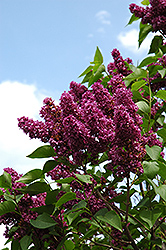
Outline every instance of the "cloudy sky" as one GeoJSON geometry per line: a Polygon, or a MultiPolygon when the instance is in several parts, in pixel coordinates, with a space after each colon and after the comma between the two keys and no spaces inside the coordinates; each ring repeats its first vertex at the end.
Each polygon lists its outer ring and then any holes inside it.
{"type": "MultiPolygon", "coordinates": [[[[42,168],[43,161],[29,159],[25,157],[42,144],[38,141],[32,141],[17,128],[17,118],[25,115],[37,119],[39,110],[45,97],[50,96],[57,101],[64,90],[68,91],[69,83],[73,80],[79,82],[78,77],[89,64],[93,58],[97,45],[103,53],[105,66],[112,60],[110,53],[114,48],[118,48],[122,54],[124,58],[131,57],[136,64],[146,55],[150,39],[146,39],[139,51],[138,48],[137,40],[138,36],[138,23],[125,27],[128,22],[131,15],[128,9],[129,4],[133,2],[137,3],[141,1],[117,0],[28,0],[6,0],[0,2],[0,108],[0,118],[1,116],[0,129],[1,133],[0,140],[0,174],[3,174],[3,167],[12,167],[20,173],[24,173],[33,168],[42,168]]],[[[1,240],[0,248],[4,247],[1,240]]]]}

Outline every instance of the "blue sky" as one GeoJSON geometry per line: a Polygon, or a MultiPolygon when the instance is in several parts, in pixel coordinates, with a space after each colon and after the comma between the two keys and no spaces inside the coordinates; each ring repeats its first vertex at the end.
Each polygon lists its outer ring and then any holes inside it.
{"type": "Polygon", "coordinates": [[[139,54],[124,46],[121,41],[126,33],[138,27],[138,24],[125,28],[130,17],[130,13],[128,7],[132,1],[126,0],[105,0],[101,1],[97,0],[30,0],[18,0],[12,1],[10,0],[0,1],[0,31],[1,35],[0,48],[0,82],[7,80],[20,82],[30,84],[35,84],[37,88],[44,91],[55,98],[58,98],[64,89],[68,90],[69,83],[73,80],[78,81],[77,77],[88,65],[92,59],[97,45],[101,49],[106,65],[112,59],[110,53],[116,46],[121,52],[124,57],[131,57],[135,60],[142,58],[142,53],[139,54]],[[120,41],[120,33],[122,37],[120,41]]]}
{"type": "MultiPolygon", "coordinates": [[[[35,168],[42,168],[44,161],[29,159],[25,157],[42,144],[36,140],[31,140],[17,128],[17,118],[24,115],[38,120],[38,113],[43,100],[46,96],[50,96],[57,101],[64,90],[68,90],[70,82],[73,80],[79,82],[78,77],[89,64],[92,60],[97,46],[99,47],[103,54],[105,66],[112,60],[110,53],[114,48],[118,48],[122,54],[124,58],[131,57],[135,63],[146,55],[150,39],[146,39],[140,50],[137,49],[138,27],[138,23],[124,28],[131,16],[128,9],[129,5],[133,1],[125,0],[38,0],[0,0],[0,7],[0,108],[0,115],[1,119],[0,128],[1,133],[0,140],[0,174],[2,174],[4,167],[12,167],[20,173],[24,173],[29,170],[35,168]]],[[[0,241],[0,249],[3,248],[3,240],[0,241]]],[[[1,227],[0,235],[4,234],[1,227]]],[[[139,0],[135,0],[134,3],[139,3],[139,0]]]]}

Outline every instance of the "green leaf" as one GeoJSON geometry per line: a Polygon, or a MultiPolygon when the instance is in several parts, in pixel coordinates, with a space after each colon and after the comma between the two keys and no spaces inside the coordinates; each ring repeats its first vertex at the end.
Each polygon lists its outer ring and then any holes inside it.
{"type": "Polygon", "coordinates": [[[145,145],[146,151],[149,156],[152,160],[158,160],[159,157],[161,152],[161,148],[160,147],[155,145],[150,148],[148,145],[145,145]]]}
{"type": "Polygon", "coordinates": [[[42,146],[38,148],[33,152],[29,155],[26,157],[33,158],[47,158],[56,156],[56,154],[53,148],[49,145],[44,145],[46,146],[42,146]]]}
{"type": "Polygon", "coordinates": [[[127,25],[129,25],[133,23],[133,22],[138,20],[139,18],[140,17],[136,17],[134,13],[133,13],[127,25]]]}
{"type": "MultiPolygon", "coordinates": [[[[81,248],[81,250],[91,250],[91,248],[90,247],[86,245],[82,245],[81,248]]],[[[95,247],[95,249],[93,246],[92,250],[99,250],[99,247],[95,247]]],[[[101,249],[101,248],[100,247],[100,249],[101,249]]],[[[78,250],[78,249],[77,248],[77,250],[78,250]]],[[[80,249],[79,248],[79,250],[80,250],[80,249]]]]}
{"type": "Polygon", "coordinates": [[[76,199],[77,199],[76,196],[76,194],[72,192],[68,192],[66,193],[57,201],[56,206],[57,207],[59,207],[65,203],[71,200],[76,199]]]}
{"type": "Polygon", "coordinates": [[[98,164],[100,164],[108,160],[108,153],[106,152],[104,152],[100,158],[98,164]]]}
{"type": "Polygon", "coordinates": [[[75,212],[73,212],[68,214],[67,217],[68,223],[70,226],[73,222],[74,224],[75,219],[79,217],[77,216],[81,217],[79,215],[83,213],[83,210],[75,212]]]}
{"type": "Polygon", "coordinates": [[[73,241],[69,240],[67,240],[64,242],[65,250],[73,250],[75,247],[75,243],[74,245],[73,241]]]}
{"type": "Polygon", "coordinates": [[[143,112],[143,113],[147,113],[147,115],[150,111],[150,108],[148,104],[144,101],[140,101],[135,104],[138,106],[139,110],[143,112]]]}
{"type": "Polygon", "coordinates": [[[17,189],[23,193],[28,193],[30,195],[35,195],[41,193],[48,192],[50,190],[50,186],[44,182],[36,182],[31,184],[25,188],[17,189]]]}
{"type": "Polygon", "coordinates": [[[0,188],[0,196],[4,194],[2,190],[0,188]]]}
{"type": "Polygon", "coordinates": [[[149,207],[150,203],[150,201],[149,197],[146,197],[142,199],[141,200],[134,208],[140,208],[145,207],[149,207]]]}
{"type": "Polygon", "coordinates": [[[157,61],[159,59],[155,56],[152,56],[148,57],[142,60],[142,61],[139,66],[139,67],[143,67],[157,61]]]}
{"type": "Polygon", "coordinates": [[[25,194],[19,194],[21,195],[17,195],[16,198],[16,203],[17,203],[21,200],[24,195],[25,194]]]}
{"type": "Polygon", "coordinates": [[[81,209],[86,207],[87,204],[88,203],[83,200],[80,201],[80,202],[76,204],[72,207],[72,211],[75,210],[81,209]]]}
{"type": "Polygon", "coordinates": [[[149,0],[144,0],[140,3],[147,6],[150,4],[149,0]]]}
{"type": "Polygon", "coordinates": [[[58,223],[52,219],[47,213],[43,213],[43,214],[38,216],[36,219],[37,220],[32,220],[32,218],[30,222],[31,224],[31,225],[35,227],[40,229],[44,229],[49,228],[56,225],[58,223]]]}
{"type": "Polygon", "coordinates": [[[32,241],[31,236],[25,235],[20,241],[20,245],[22,250],[27,250],[30,245],[32,241]]]}
{"type": "Polygon", "coordinates": [[[152,228],[154,224],[161,214],[162,212],[158,209],[154,209],[152,210],[142,210],[139,215],[141,219],[148,223],[149,227],[152,228]]]}
{"type": "Polygon", "coordinates": [[[67,178],[56,180],[57,183],[68,183],[68,184],[72,182],[74,180],[76,180],[72,177],[67,177],[67,178]]]}
{"type": "Polygon", "coordinates": [[[166,100],[166,90],[159,90],[155,95],[156,97],[161,99],[166,100]]]}
{"type": "Polygon", "coordinates": [[[35,180],[40,179],[42,176],[42,170],[40,169],[35,169],[31,170],[28,172],[18,180],[16,181],[19,182],[23,183],[28,184],[34,181],[35,180]]]}
{"type": "Polygon", "coordinates": [[[144,161],[143,163],[144,175],[145,173],[148,178],[153,179],[157,173],[158,173],[160,168],[159,167],[158,163],[156,162],[150,162],[144,161]]]}
{"type": "Polygon", "coordinates": [[[97,216],[97,220],[98,219],[109,224],[122,232],[122,226],[120,217],[117,215],[115,211],[111,211],[107,212],[104,216],[101,215],[97,216]]]}
{"type": "Polygon", "coordinates": [[[162,46],[163,42],[163,37],[161,36],[154,36],[154,38],[153,38],[150,46],[150,50],[149,50],[148,54],[157,52],[160,47],[162,46]]]}
{"type": "Polygon", "coordinates": [[[51,205],[46,205],[38,207],[32,208],[31,210],[38,213],[39,214],[46,213],[51,215],[54,211],[55,207],[54,205],[50,204],[51,205]]]}
{"type": "Polygon", "coordinates": [[[163,141],[166,142],[166,129],[164,128],[163,128],[159,130],[158,129],[157,133],[161,138],[162,136],[163,141]]]}
{"type": "Polygon", "coordinates": [[[95,235],[97,231],[96,226],[95,229],[88,230],[87,233],[86,232],[82,239],[84,240],[85,239],[91,238],[95,235]]]}
{"type": "Polygon", "coordinates": [[[15,200],[13,199],[15,199],[14,195],[11,195],[7,193],[4,193],[4,196],[5,200],[14,202],[15,204],[15,200]]]}
{"type": "Polygon", "coordinates": [[[55,190],[48,192],[46,197],[45,202],[46,205],[53,204],[57,202],[57,198],[56,198],[58,194],[60,191],[60,189],[55,189],[55,190]]]}
{"type": "Polygon", "coordinates": [[[90,87],[93,83],[98,81],[103,75],[103,74],[101,73],[105,71],[105,67],[103,64],[99,66],[96,72],[93,77],[90,78],[89,81],[88,87],[90,87]]]}
{"type": "Polygon", "coordinates": [[[143,78],[147,78],[147,71],[141,68],[136,68],[136,70],[132,73],[124,78],[126,84],[127,81],[128,86],[130,82],[131,84],[131,82],[136,80],[137,79],[143,78]]]}
{"type": "Polygon", "coordinates": [[[18,238],[17,240],[13,240],[11,244],[11,250],[21,250],[20,244],[18,238]]]}
{"type": "Polygon", "coordinates": [[[87,67],[83,73],[79,75],[79,78],[85,75],[91,71],[92,71],[93,67],[93,65],[92,67],[91,65],[87,67]]]}
{"type": "Polygon", "coordinates": [[[159,50],[156,55],[159,59],[160,58],[163,56],[163,52],[159,47],[159,50]]]}
{"type": "Polygon", "coordinates": [[[71,192],[70,185],[71,184],[66,183],[62,183],[62,186],[61,187],[62,191],[67,192],[71,192]]]}
{"type": "Polygon", "coordinates": [[[63,245],[64,245],[64,243],[66,239],[66,237],[63,237],[61,241],[57,247],[56,246],[56,250],[61,250],[63,245]]]}
{"type": "Polygon", "coordinates": [[[148,182],[153,186],[155,193],[160,195],[162,199],[164,199],[165,202],[166,200],[166,185],[161,185],[158,187],[152,180],[148,179],[148,182]]]}
{"type": "Polygon", "coordinates": [[[160,74],[163,79],[166,74],[166,68],[162,68],[164,69],[158,70],[158,71],[160,74]]]}
{"type": "MultiPolygon", "coordinates": [[[[153,65],[148,66],[149,73],[149,77],[152,77],[156,75],[159,69],[160,70],[164,68],[160,65],[156,65],[152,64],[153,65]]],[[[162,81],[166,80],[161,78],[161,77],[159,78],[155,78],[155,79],[151,81],[153,83],[162,81]]]]}
{"type": "Polygon", "coordinates": [[[11,175],[6,172],[4,172],[3,175],[0,176],[0,188],[2,188],[7,189],[12,187],[11,176],[11,175]]]}
{"type": "Polygon", "coordinates": [[[94,62],[95,64],[98,63],[102,64],[103,62],[103,58],[102,54],[99,49],[98,46],[97,47],[94,58],[94,62]]]}
{"type": "Polygon", "coordinates": [[[158,161],[159,167],[159,175],[164,179],[166,179],[166,164],[163,163],[158,161]]]}
{"type": "Polygon", "coordinates": [[[142,22],[140,22],[140,26],[139,37],[138,41],[139,43],[139,48],[140,46],[144,40],[151,31],[153,31],[153,29],[151,25],[147,24],[142,24],[142,22]]]}
{"type": "Polygon", "coordinates": [[[156,121],[158,123],[162,126],[164,125],[165,116],[164,115],[160,115],[156,121]]]}
{"type": "Polygon", "coordinates": [[[150,123],[149,124],[149,119],[143,118],[143,124],[141,125],[145,131],[146,132],[148,132],[151,128],[153,125],[155,121],[152,119],[150,119],[150,123]]]}
{"type": "Polygon", "coordinates": [[[0,217],[2,215],[10,212],[14,212],[15,210],[15,204],[11,201],[5,201],[1,203],[0,204],[0,217]]]}
{"type": "Polygon", "coordinates": [[[93,78],[93,71],[90,71],[90,72],[86,74],[81,83],[83,83],[81,84],[85,83],[89,81],[92,76],[93,78]]]}
{"type": "Polygon", "coordinates": [[[108,209],[106,208],[102,208],[104,209],[101,209],[97,212],[96,213],[94,216],[96,217],[99,216],[103,216],[104,218],[104,216],[108,211],[108,209]]]}
{"type": "Polygon", "coordinates": [[[54,160],[49,160],[44,164],[43,169],[43,173],[46,173],[54,169],[54,168],[60,163],[54,160]]]}
{"type": "Polygon", "coordinates": [[[139,80],[141,81],[137,81],[133,83],[131,87],[131,91],[135,90],[136,92],[138,90],[146,84],[147,82],[143,80],[139,80]]]}
{"type": "Polygon", "coordinates": [[[86,175],[76,174],[76,177],[81,181],[85,183],[87,183],[92,184],[93,182],[91,180],[92,177],[90,175],[86,175]]]}
{"type": "Polygon", "coordinates": [[[132,90],[133,98],[133,100],[137,99],[135,100],[141,100],[142,98],[142,97],[139,91],[132,90]]]}
{"type": "Polygon", "coordinates": [[[166,203],[166,185],[162,185],[158,187],[157,187],[156,191],[158,191],[156,193],[160,195],[164,200],[166,203]]]}

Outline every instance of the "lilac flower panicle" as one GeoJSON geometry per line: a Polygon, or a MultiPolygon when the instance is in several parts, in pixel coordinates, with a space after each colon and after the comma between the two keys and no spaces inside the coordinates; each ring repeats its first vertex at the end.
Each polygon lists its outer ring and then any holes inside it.
{"type": "Polygon", "coordinates": [[[149,23],[148,24],[152,25],[154,33],[155,32],[160,31],[164,36],[166,33],[166,29],[165,25],[166,21],[166,4],[165,0],[150,0],[150,7],[148,6],[144,8],[145,7],[141,7],[133,3],[132,4],[131,3],[129,8],[132,14],[134,13],[136,17],[142,18],[141,19],[142,23],[145,24],[149,23]]]}
{"type": "Polygon", "coordinates": [[[125,62],[129,63],[127,64],[132,64],[132,60],[130,58],[124,59],[123,58],[120,53],[118,49],[113,49],[113,52],[112,50],[111,54],[114,60],[113,64],[112,62],[108,64],[107,69],[109,73],[109,74],[115,76],[113,75],[126,76],[128,75],[133,72],[126,67],[125,62]]]}

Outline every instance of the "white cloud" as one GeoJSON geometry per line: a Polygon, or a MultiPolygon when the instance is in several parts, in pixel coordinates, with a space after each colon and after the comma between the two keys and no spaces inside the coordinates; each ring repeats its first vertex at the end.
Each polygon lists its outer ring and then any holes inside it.
{"type": "Polygon", "coordinates": [[[97,11],[96,16],[97,20],[102,24],[110,25],[111,23],[109,19],[110,19],[110,13],[107,11],[103,10],[98,12],[97,11]]]}
{"type": "Polygon", "coordinates": [[[149,50],[149,47],[151,43],[151,41],[154,35],[153,34],[149,34],[146,38],[141,45],[139,49],[138,48],[138,39],[139,31],[137,29],[133,29],[126,32],[122,32],[118,35],[118,39],[125,48],[131,51],[136,54],[140,53],[144,53],[149,50]]]}
{"type": "Polygon", "coordinates": [[[7,81],[0,84],[0,118],[1,116],[0,129],[1,133],[0,140],[0,155],[1,159],[0,164],[0,174],[2,174],[4,167],[11,167],[15,169],[20,173],[24,173],[35,167],[42,168],[41,161],[26,158],[26,155],[30,154],[33,151],[39,146],[44,145],[38,140],[30,140],[28,136],[23,133],[23,131],[18,128],[18,123],[17,118],[25,115],[31,118],[38,119],[39,111],[42,105],[42,100],[46,97],[33,85],[23,84],[17,81],[13,82],[7,81]]]}

